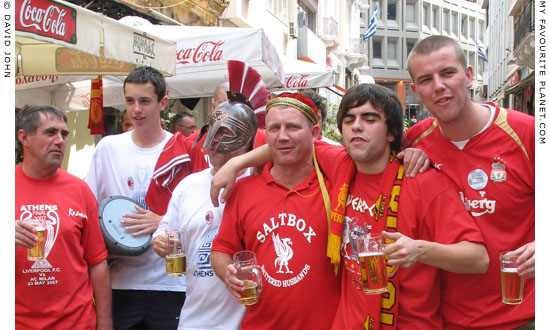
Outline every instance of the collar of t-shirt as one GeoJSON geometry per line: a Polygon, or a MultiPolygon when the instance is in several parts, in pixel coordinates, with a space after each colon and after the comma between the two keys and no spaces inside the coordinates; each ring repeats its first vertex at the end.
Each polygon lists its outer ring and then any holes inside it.
{"type": "MultiPolygon", "coordinates": [[[[487,104],[479,104],[481,105],[489,108],[491,112],[490,118],[486,124],[476,135],[480,134],[486,130],[491,124],[493,122],[496,111],[496,109],[494,106],[487,104]]],[[[470,139],[466,139],[468,140],[458,141],[450,141],[460,150],[462,150],[470,139]]]]}
{"type": "Polygon", "coordinates": [[[265,179],[267,184],[274,184],[280,187],[284,190],[297,192],[303,190],[310,188],[310,186],[317,185],[318,181],[315,169],[312,170],[308,177],[294,187],[294,188],[290,189],[282,184],[275,180],[271,174],[271,170],[274,165],[273,161],[269,161],[264,167],[262,173],[261,173],[265,179]]]}

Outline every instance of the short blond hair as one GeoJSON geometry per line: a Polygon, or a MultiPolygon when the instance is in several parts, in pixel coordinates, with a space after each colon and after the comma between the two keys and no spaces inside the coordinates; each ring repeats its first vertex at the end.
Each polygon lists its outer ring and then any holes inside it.
{"type": "Polygon", "coordinates": [[[462,49],[459,43],[455,40],[449,37],[438,35],[433,35],[418,41],[413,48],[410,53],[407,60],[407,69],[412,79],[414,80],[411,70],[410,64],[412,60],[415,56],[420,55],[428,55],[445,47],[453,47],[457,58],[465,70],[467,69],[467,65],[466,58],[462,49]]]}

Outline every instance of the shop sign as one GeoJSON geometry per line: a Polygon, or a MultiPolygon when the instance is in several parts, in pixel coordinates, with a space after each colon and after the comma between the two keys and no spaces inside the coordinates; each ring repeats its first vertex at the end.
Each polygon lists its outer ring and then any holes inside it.
{"type": "Polygon", "coordinates": [[[103,52],[103,48],[100,49],[100,55],[99,57],[64,47],[56,49],[55,59],[56,69],[59,72],[83,72],[88,71],[108,73],[124,73],[131,72],[135,67],[135,65],[105,58],[103,52]]]}

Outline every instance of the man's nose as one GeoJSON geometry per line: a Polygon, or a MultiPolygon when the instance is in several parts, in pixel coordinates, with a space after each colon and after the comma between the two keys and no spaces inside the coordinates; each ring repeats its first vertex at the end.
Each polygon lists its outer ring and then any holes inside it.
{"type": "Polygon", "coordinates": [[[439,91],[444,90],[445,88],[445,84],[444,86],[443,80],[439,75],[435,75],[433,78],[434,84],[434,90],[439,91]]]}
{"type": "Polygon", "coordinates": [[[351,126],[352,130],[355,131],[362,131],[363,127],[361,122],[361,118],[360,117],[356,117],[351,126]]]}
{"type": "Polygon", "coordinates": [[[55,136],[55,138],[54,143],[58,145],[66,142],[66,138],[63,134],[62,132],[58,132],[55,136]]]}
{"type": "Polygon", "coordinates": [[[279,139],[285,140],[289,139],[288,131],[285,127],[281,127],[279,131],[278,138],[279,139]]]}

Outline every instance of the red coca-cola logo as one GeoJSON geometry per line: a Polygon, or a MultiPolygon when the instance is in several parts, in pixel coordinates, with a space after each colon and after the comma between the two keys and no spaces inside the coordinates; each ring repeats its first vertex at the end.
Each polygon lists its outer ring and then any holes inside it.
{"type": "Polygon", "coordinates": [[[220,47],[226,42],[221,40],[216,42],[211,41],[207,41],[203,42],[196,47],[192,48],[182,49],[177,51],[176,63],[183,64],[183,65],[191,63],[219,62],[223,60],[223,49],[220,47]]]}
{"type": "Polygon", "coordinates": [[[296,75],[292,75],[287,79],[286,83],[286,87],[289,88],[303,88],[307,87],[308,82],[309,74],[294,74],[296,75]]]}
{"type": "Polygon", "coordinates": [[[41,0],[17,0],[16,3],[16,30],[29,32],[43,36],[47,36],[73,44],[77,43],[76,28],[76,9],[62,5],[53,1],[41,0]]]}

